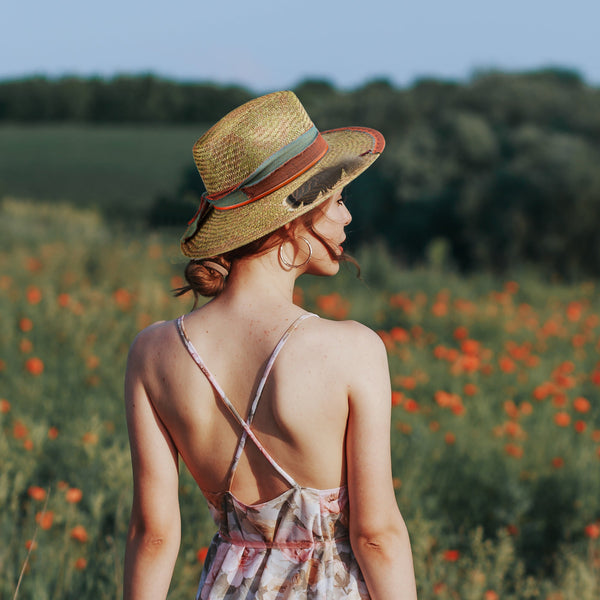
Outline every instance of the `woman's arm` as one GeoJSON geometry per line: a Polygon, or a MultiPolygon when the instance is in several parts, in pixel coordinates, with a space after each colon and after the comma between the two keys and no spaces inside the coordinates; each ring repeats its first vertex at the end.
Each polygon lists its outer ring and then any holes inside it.
{"type": "Polygon", "coordinates": [[[350,534],[352,547],[366,581],[372,600],[416,600],[416,588],[410,543],[406,527],[397,505],[392,482],[390,439],[391,393],[387,356],[382,342],[375,333],[357,324],[351,324],[355,328],[351,362],[352,376],[349,393],[349,412],[346,447],[350,509],[350,534]]]}
{"type": "Polygon", "coordinates": [[[133,501],[125,554],[124,585],[124,600],[164,600],[167,595],[180,543],[180,519],[178,497],[178,455],[175,446],[153,407],[143,382],[143,375],[146,362],[145,349],[148,345],[143,331],[136,339],[130,351],[125,380],[125,400],[133,473],[133,501]]]}

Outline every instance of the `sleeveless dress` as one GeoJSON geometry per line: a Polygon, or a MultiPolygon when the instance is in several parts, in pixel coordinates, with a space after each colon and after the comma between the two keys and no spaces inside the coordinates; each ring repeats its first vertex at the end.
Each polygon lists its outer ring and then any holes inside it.
{"type": "Polygon", "coordinates": [[[186,334],[183,315],[176,322],[180,336],[188,352],[210,382],[218,396],[243,429],[228,477],[227,491],[217,494],[204,493],[214,520],[219,528],[210,545],[202,572],[196,600],[234,599],[281,600],[314,600],[369,599],[368,591],[349,541],[348,496],[346,486],[327,490],[302,487],[270,456],[250,427],[266,381],[277,356],[290,335],[304,319],[318,316],[308,312],[301,316],[286,330],[271,355],[261,378],[246,421],[242,418],[206,366],[186,334]],[[269,501],[251,505],[241,502],[229,491],[238,462],[248,438],[252,441],[277,472],[289,483],[290,488],[269,501]]]}

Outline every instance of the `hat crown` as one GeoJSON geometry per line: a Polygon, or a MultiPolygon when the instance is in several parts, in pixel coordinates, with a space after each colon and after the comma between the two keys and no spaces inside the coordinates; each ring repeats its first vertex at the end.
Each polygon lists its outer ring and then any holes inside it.
{"type": "Polygon", "coordinates": [[[206,132],[194,145],[193,154],[196,165],[209,195],[219,193],[239,184],[252,174],[263,162],[311,128],[313,123],[295,94],[291,90],[273,93],[250,101],[230,112],[206,132]]]}

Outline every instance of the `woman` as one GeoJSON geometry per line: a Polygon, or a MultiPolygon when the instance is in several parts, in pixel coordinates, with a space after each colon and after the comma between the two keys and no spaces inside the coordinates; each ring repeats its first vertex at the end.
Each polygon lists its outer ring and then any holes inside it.
{"type": "Polygon", "coordinates": [[[208,192],[181,243],[183,253],[192,259],[186,270],[189,291],[215,299],[174,322],[159,322],[140,333],[131,347],[125,389],[134,481],[134,495],[125,562],[125,600],[166,597],[179,546],[178,457],[182,458],[207,499],[219,528],[208,552],[197,598],[325,599],[358,598],[413,600],[416,595],[408,533],[396,504],[392,482],[389,438],[391,390],[385,350],[376,333],[355,322],[335,322],[318,318],[292,303],[295,279],[301,274],[334,275],[343,256],[344,228],[352,219],[341,197],[341,189],[375,160],[385,145],[380,133],[366,128],[348,128],[319,133],[292,92],[277,92],[246,103],[219,121],[194,146],[195,160],[208,192]]]}

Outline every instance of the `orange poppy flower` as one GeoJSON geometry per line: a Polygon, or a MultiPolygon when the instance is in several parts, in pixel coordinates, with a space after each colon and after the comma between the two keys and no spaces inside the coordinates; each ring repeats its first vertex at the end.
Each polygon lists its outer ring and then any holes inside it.
{"type": "Polygon", "coordinates": [[[28,303],[32,305],[38,304],[42,300],[42,295],[41,291],[38,287],[34,286],[29,286],[26,291],[26,298],[28,303]]]}
{"type": "Polygon", "coordinates": [[[11,411],[11,405],[9,401],[5,399],[0,399],[0,413],[4,413],[5,414],[11,411]]]}
{"type": "Polygon", "coordinates": [[[75,562],[73,567],[77,570],[84,570],[87,566],[87,561],[84,557],[79,557],[75,562]]]}
{"type": "Polygon", "coordinates": [[[70,531],[70,537],[82,543],[88,542],[88,534],[85,528],[81,525],[77,525],[70,531]]]}
{"type": "Polygon", "coordinates": [[[73,504],[77,503],[81,501],[83,495],[81,490],[77,488],[69,488],[65,493],[65,498],[67,502],[73,504]]]}
{"type": "Polygon", "coordinates": [[[557,412],[554,416],[554,420],[555,424],[561,427],[566,427],[570,424],[571,418],[569,414],[565,412],[557,412]]]}
{"type": "Polygon", "coordinates": [[[587,525],[584,529],[584,533],[588,538],[593,539],[598,539],[600,536],[600,525],[597,523],[592,523],[587,525]]]}
{"type": "Polygon", "coordinates": [[[33,328],[33,323],[31,319],[24,317],[20,319],[19,324],[19,329],[23,332],[28,332],[32,330],[33,328]]]}
{"type": "Polygon", "coordinates": [[[37,376],[44,372],[44,363],[40,358],[36,357],[32,357],[26,360],[25,366],[26,370],[32,375],[37,376]]]}
{"type": "Polygon", "coordinates": [[[468,336],[468,332],[467,328],[463,326],[460,326],[455,329],[453,333],[453,337],[457,340],[463,340],[467,338],[468,336]]]}
{"type": "Polygon", "coordinates": [[[590,409],[590,402],[586,398],[582,397],[576,397],[573,402],[573,407],[575,411],[582,413],[587,413],[590,409]]]}
{"type": "Polygon", "coordinates": [[[453,445],[456,441],[456,436],[451,432],[447,432],[444,437],[444,440],[447,445],[453,445]]]}
{"type": "Polygon", "coordinates": [[[205,560],[208,552],[208,548],[206,547],[202,547],[198,550],[197,554],[197,558],[198,562],[203,563],[205,560]]]}
{"type": "Polygon", "coordinates": [[[13,425],[13,437],[16,439],[21,439],[25,438],[28,434],[28,429],[20,420],[16,420],[13,425]]]}
{"type": "Polygon", "coordinates": [[[58,429],[54,426],[51,426],[48,431],[48,435],[47,433],[49,439],[53,440],[57,438],[59,433],[58,429]]]}
{"type": "Polygon", "coordinates": [[[556,469],[562,468],[564,465],[564,459],[561,457],[554,457],[551,462],[552,466],[556,469]]]}
{"type": "Polygon", "coordinates": [[[577,433],[582,433],[586,430],[587,426],[587,424],[582,420],[577,420],[574,424],[574,428],[577,433]]]}
{"type": "Polygon", "coordinates": [[[454,549],[450,549],[445,551],[443,555],[443,559],[448,562],[456,562],[460,557],[460,553],[458,550],[454,549]]]}
{"type": "Polygon", "coordinates": [[[44,530],[48,530],[52,525],[54,517],[54,513],[51,511],[46,511],[42,512],[38,512],[36,515],[36,522],[40,524],[40,527],[44,530]]]}
{"type": "Polygon", "coordinates": [[[403,400],[404,396],[402,392],[396,391],[392,391],[392,398],[391,400],[392,406],[397,406],[401,404],[403,400]]]}
{"type": "Polygon", "coordinates": [[[46,496],[46,491],[42,488],[38,486],[30,486],[28,489],[28,495],[33,499],[37,501],[41,501],[45,500],[46,496]]]}
{"type": "Polygon", "coordinates": [[[66,293],[60,293],[58,297],[58,303],[60,307],[64,308],[68,306],[71,300],[69,295],[66,293]]]}
{"type": "Polygon", "coordinates": [[[493,590],[489,589],[484,592],[484,600],[499,600],[499,596],[497,592],[493,590]]]}
{"type": "Polygon", "coordinates": [[[28,550],[35,550],[37,547],[37,542],[34,541],[30,539],[25,542],[25,548],[28,550]]]}

